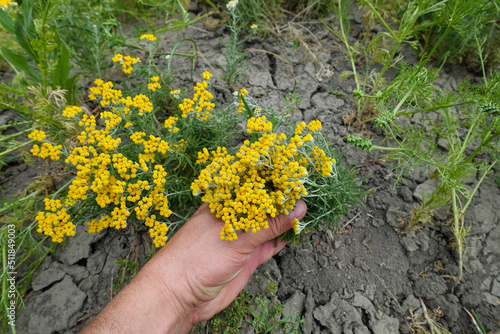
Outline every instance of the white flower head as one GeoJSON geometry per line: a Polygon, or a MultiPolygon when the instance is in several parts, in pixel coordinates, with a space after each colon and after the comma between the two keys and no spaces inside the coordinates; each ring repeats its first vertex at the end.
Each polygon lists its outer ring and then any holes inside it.
{"type": "Polygon", "coordinates": [[[228,10],[234,10],[237,5],[239,0],[231,0],[226,6],[228,10]]]}

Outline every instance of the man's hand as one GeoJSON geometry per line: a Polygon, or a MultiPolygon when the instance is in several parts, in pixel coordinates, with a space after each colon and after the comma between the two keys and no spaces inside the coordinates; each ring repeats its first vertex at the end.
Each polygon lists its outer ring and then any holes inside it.
{"type": "Polygon", "coordinates": [[[272,257],[284,247],[286,243],[279,241],[275,247],[275,239],[292,227],[293,218],[302,219],[306,212],[306,204],[299,199],[293,212],[286,216],[280,215],[275,218],[269,218],[269,226],[267,230],[262,229],[256,233],[246,233],[238,232],[238,239],[234,241],[220,240],[220,232],[224,224],[221,219],[216,218],[205,203],[198,210],[171,239],[147,264],[124,290],[97,316],[95,321],[83,333],[107,333],[116,331],[122,333],[186,333],[197,323],[207,320],[230,304],[242,290],[257,267],[272,257]]]}

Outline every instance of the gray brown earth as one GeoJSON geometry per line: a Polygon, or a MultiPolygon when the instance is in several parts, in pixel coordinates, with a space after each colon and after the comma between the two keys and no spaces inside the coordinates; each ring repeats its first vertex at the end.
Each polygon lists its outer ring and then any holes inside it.
{"type": "MultiPolygon", "coordinates": [[[[430,193],[436,182],[421,170],[415,170],[395,187],[397,176],[391,172],[393,165],[377,153],[362,152],[345,144],[344,136],[357,132],[345,124],[342,117],[356,108],[350,96],[354,87],[352,79],[339,82],[339,75],[350,68],[341,42],[320,24],[290,25],[286,29],[301,33],[310,50],[295,47],[291,41],[251,37],[242,45],[247,54],[248,65],[239,83],[263,105],[280,108],[287,93],[294,92],[302,99],[291,119],[296,122],[317,119],[323,121],[323,131],[339,150],[345,150],[344,163],[353,164],[365,178],[363,184],[372,191],[364,200],[365,206],[356,207],[349,216],[340,218],[340,229],[335,232],[321,231],[310,234],[309,240],[298,246],[289,246],[257,270],[247,287],[248,292],[258,293],[265,290],[267,279],[279,281],[277,297],[285,307],[285,315],[293,315],[298,310],[305,318],[304,333],[410,333],[411,318],[422,314],[421,298],[429,310],[441,309],[443,315],[438,321],[455,333],[476,333],[466,309],[474,310],[488,332],[500,334],[500,190],[495,181],[498,173],[484,182],[467,213],[466,222],[472,229],[466,244],[464,281],[458,284],[446,277],[458,271],[456,254],[450,247],[449,207],[436,210],[432,223],[411,234],[401,234],[399,222],[409,217],[412,207],[420,203],[423,193],[430,193]]],[[[125,258],[138,238],[127,231],[108,231],[90,235],[83,226],[78,226],[76,237],[71,237],[53,256],[47,257],[34,276],[25,300],[26,309],[18,315],[16,330],[20,333],[77,333],[111,300],[113,286],[120,268],[116,261],[125,258]]],[[[182,38],[194,38],[200,52],[194,74],[194,81],[200,80],[203,71],[210,70],[217,79],[212,91],[220,103],[230,103],[232,93],[220,79],[223,47],[221,41],[228,39],[228,30],[221,25],[210,31],[200,22],[177,32],[168,32],[161,36],[160,49],[169,50],[182,38]]],[[[47,173],[47,167],[28,168],[22,161],[15,161],[2,169],[0,177],[6,190],[2,196],[10,195],[26,187],[38,173],[47,173]]],[[[437,84],[442,88],[454,88],[468,73],[463,68],[446,68],[437,84]]],[[[182,59],[175,59],[174,64],[181,84],[189,85],[190,63],[182,59]]],[[[145,241],[139,245],[139,258],[142,266],[149,251],[145,241]]],[[[375,130],[372,135],[376,143],[383,139],[375,130]]],[[[360,25],[360,19],[354,14],[353,25],[360,25]]],[[[472,187],[478,178],[473,176],[469,182],[472,187]]],[[[8,118],[5,110],[0,118],[8,118]]],[[[253,333],[248,327],[244,332],[253,333]]]]}

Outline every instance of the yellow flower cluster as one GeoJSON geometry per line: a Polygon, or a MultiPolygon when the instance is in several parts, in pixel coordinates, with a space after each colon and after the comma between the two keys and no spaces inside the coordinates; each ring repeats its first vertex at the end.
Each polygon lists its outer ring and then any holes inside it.
{"type": "Polygon", "coordinates": [[[128,97],[120,99],[120,102],[124,104],[127,107],[123,110],[126,114],[130,107],[135,107],[139,109],[138,114],[138,115],[142,116],[144,112],[151,113],[149,112],[153,111],[153,106],[148,97],[142,94],[137,95],[133,97],[135,98],[128,97]]]}
{"type": "Polygon", "coordinates": [[[165,122],[164,127],[170,132],[176,133],[180,129],[174,126],[176,121],[178,121],[178,118],[173,116],[171,116],[165,120],[165,122]]]}
{"type": "Polygon", "coordinates": [[[212,77],[212,74],[210,72],[206,71],[204,72],[203,73],[203,79],[208,80],[212,77]]]}
{"type": "MultiPolygon", "coordinates": [[[[196,117],[204,121],[210,120],[211,116],[210,111],[215,108],[215,104],[211,102],[213,95],[206,90],[208,84],[205,79],[202,83],[197,83],[194,89],[195,93],[192,99],[185,98],[182,104],[179,105],[179,107],[182,112],[182,117],[185,118],[191,113],[195,113],[196,117]]],[[[210,78],[211,74],[208,72],[204,72],[203,77],[205,78],[210,78]]]]}
{"type": "Polygon", "coordinates": [[[238,95],[240,98],[240,100],[238,110],[237,112],[240,113],[242,113],[244,109],[244,105],[243,100],[241,97],[243,97],[248,94],[248,91],[245,89],[241,89],[238,95]]]}
{"type": "Polygon", "coordinates": [[[101,99],[100,103],[102,107],[112,104],[117,104],[120,100],[122,98],[122,94],[121,90],[117,90],[113,89],[113,82],[105,82],[101,79],[97,79],[93,82],[97,85],[94,87],[90,87],[89,90],[90,90],[89,99],[94,100],[101,99]]]}
{"type": "MultiPolygon", "coordinates": [[[[156,153],[166,154],[170,147],[166,142],[157,137],[150,135],[146,141],[144,132],[134,132],[130,137],[132,142],[143,146],[142,153],[138,154],[137,162],[116,151],[122,139],[111,137],[112,130],[121,122],[121,117],[111,112],[102,112],[101,117],[105,125],[104,129],[96,130],[96,122],[94,116],[83,115],[80,125],[84,130],[79,137],[82,144],[88,144],[74,149],[65,161],[77,167],[77,175],[71,185],[68,194],[68,204],[75,205],[78,200],[93,198],[102,209],[109,205],[114,205],[112,212],[98,219],[91,220],[88,224],[90,233],[98,232],[109,227],[118,229],[127,227],[127,220],[134,210],[138,220],[146,220],[151,210],[156,210],[165,218],[171,214],[165,193],[166,173],[161,165],[155,165],[154,170],[150,173],[148,163],[154,162],[156,153]],[[144,179],[135,180],[140,176],[144,178],[152,179],[152,183],[144,179]],[[116,171],[116,176],[111,174],[111,170],[116,171]]],[[[150,233],[157,247],[165,244],[167,228],[165,223],[154,221],[151,225],[150,233]]]]}
{"type": "Polygon", "coordinates": [[[159,78],[158,76],[155,76],[151,77],[151,83],[148,83],[148,90],[155,91],[158,89],[161,89],[161,85],[159,83],[159,78]]]}
{"type": "MultiPolygon", "coordinates": [[[[100,207],[107,210],[107,214],[87,223],[90,234],[109,227],[118,229],[125,228],[129,217],[134,214],[137,219],[144,220],[157,247],[164,245],[167,239],[166,234],[168,230],[166,223],[161,221],[167,218],[171,213],[168,207],[168,200],[166,194],[166,172],[162,166],[155,163],[156,155],[165,156],[168,151],[181,150],[186,142],[181,139],[177,144],[169,145],[166,141],[152,135],[146,136],[145,132],[135,132],[124,142],[128,145],[139,145],[139,152],[129,155],[121,152],[120,147],[122,139],[115,135],[123,119],[135,107],[138,115],[154,110],[147,96],[140,94],[134,97],[122,97],[121,91],[113,89],[112,83],[98,79],[90,90],[89,99],[100,100],[101,106],[111,106],[113,111],[101,111],[99,127],[95,116],[82,113],[80,107],[68,107],[62,112],[65,117],[79,117],[78,124],[82,130],[78,137],[81,146],[74,148],[64,161],[77,169],[76,176],[69,187],[68,198],[63,205],[59,202],[48,202],[45,211],[38,214],[39,230],[52,237],[54,241],[61,242],[64,235],[70,235],[70,216],[66,210],[71,207],[80,205],[80,201],[88,200],[93,201],[100,207]],[[113,209],[106,209],[109,205],[113,209]],[[156,210],[156,215],[151,214],[156,210]]],[[[37,156],[58,159],[62,146],[53,146],[45,141],[41,147],[35,145],[32,151],[37,156]]],[[[45,132],[35,129],[28,137],[41,142],[45,137],[45,132]]],[[[174,126],[177,118],[173,117],[165,124],[170,126],[170,131],[179,131],[174,126]]],[[[126,122],[125,127],[134,125],[130,122],[126,122]]]]}
{"type": "Polygon", "coordinates": [[[299,234],[301,230],[300,228],[300,224],[299,220],[296,219],[298,218],[294,218],[292,225],[292,229],[293,228],[295,234],[299,234]]]}
{"type": "Polygon", "coordinates": [[[129,74],[133,72],[133,68],[132,65],[138,62],[140,62],[140,58],[133,58],[129,56],[123,56],[122,54],[118,53],[111,60],[115,63],[120,63],[122,67],[122,69],[125,74],[129,74]]]}
{"type": "Polygon", "coordinates": [[[0,9],[3,10],[4,10],[11,6],[17,6],[17,3],[11,0],[0,0],[0,9]]]}
{"type": "Polygon", "coordinates": [[[150,34],[144,34],[140,36],[140,38],[141,40],[146,39],[151,41],[155,41],[156,39],[156,37],[154,35],[150,34]]]}
{"type": "Polygon", "coordinates": [[[314,150],[310,153],[314,162],[315,168],[320,171],[321,171],[323,177],[324,176],[329,176],[332,170],[335,159],[329,158],[326,155],[318,146],[314,146],[314,150]]]}
{"type": "Polygon", "coordinates": [[[321,130],[322,128],[321,122],[318,120],[312,120],[307,126],[307,127],[310,131],[315,132],[321,130]]]}
{"type": "Polygon", "coordinates": [[[68,106],[68,107],[64,109],[62,113],[63,117],[70,118],[71,118],[79,114],[82,110],[80,107],[76,106],[68,106]]]}
{"type": "Polygon", "coordinates": [[[121,110],[123,114],[127,115],[131,111],[130,107],[134,107],[138,109],[138,115],[143,115],[144,112],[150,113],[153,109],[153,106],[148,97],[142,94],[137,95],[133,97],[128,96],[123,98],[121,90],[113,89],[113,84],[110,82],[105,82],[100,79],[98,79],[93,82],[97,85],[90,88],[89,98],[92,100],[96,100],[101,99],[100,104],[103,106],[113,105],[121,110]]]}
{"type": "Polygon", "coordinates": [[[71,217],[67,214],[66,209],[60,201],[61,200],[52,200],[47,198],[44,200],[46,212],[39,212],[35,219],[38,224],[38,232],[51,237],[53,242],[62,242],[65,235],[66,236],[75,236],[75,225],[70,220],[71,217]]]}
{"type": "MultiPolygon", "coordinates": [[[[35,144],[30,151],[33,155],[44,159],[48,158],[57,162],[60,158],[61,150],[63,145],[53,145],[47,142],[43,142],[41,146],[35,144]]],[[[41,139],[34,139],[37,138],[43,138],[46,136],[38,133],[29,138],[39,141],[41,139]]],[[[39,131],[42,132],[44,131],[39,131]]]]}
{"type": "Polygon", "coordinates": [[[46,138],[46,135],[44,131],[38,130],[36,129],[32,131],[27,137],[33,140],[37,141],[41,141],[46,138]]]}
{"type": "Polygon", "coordinates": [[[149,227],[150,227],[150,235],[153,239],[153,243],[155,244],[155,247],[159,247],[163,246],[166,242],[166,236],[165,236],[168,229],[165,223],[161,223],[155,220],[156,219],[156,215],[152,215],[151,217],[147,217],[145,221],[145,225],[149,227]]]}
{"type": "Polygon", "coordinates": [[[271,123],[266,121],[266,118],[267,117],[263,116],[256,119],[255,117],[250,118],[247,122],[247,132],[249,133],[253,133],[270,132],[272,128],[272,124],[271,123]]]}
{"type": "MultiPolygon", "coordinates": [[[[323,152],[315,146],[311,151],[313,139],[311,133],[300,135],[306,125],[301,123],[297,127],[294,135],[289,138],[284,134],[271,133],[272,124],[263,117],[250,119],[247,124],[247,132],[252,133],[262,133],[256,142],[251,143],[247,139],[235,155],[228,154],[226,148],[219,148],[210,152],[206,149],[198,153],[198,163],[210,162],[206,168],[202,170],[198,178],[192,183],[191,188],[195,196],[204,193],[202,200],[208,202],[212,212],[226,223],[221,232],[221,239],[230,240],[237,239],[236,230],[258,232],[261,228],[268,229],[268,216],[274,217],[281,213],[287,214],[294,207],[296,200],[308,194],[304,186],[308,176],[308,169],[312,163],[310,156],[318,157],[320,162],[333,164],[334,159],[325,158],[323,152]]],[[[317,123],[310,127],[316,129],[317,123]]]]}

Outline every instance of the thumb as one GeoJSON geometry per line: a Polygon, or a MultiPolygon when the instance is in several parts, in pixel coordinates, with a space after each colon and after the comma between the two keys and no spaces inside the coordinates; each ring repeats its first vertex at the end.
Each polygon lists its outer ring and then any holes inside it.
{"type": "Polygon", "coordinates": [[[293,211],[290,211],[288,215],[281,214],[275,217],[268,217],[268,229],[262,229],[256,233],[245,233],[238,236],[243,239],[248,239],[245,243],[251,244],[254,248],[268,241],[276,238],[284,233],[292,227],[292,224],[295,218],[301,220],[305,216],[307,209],[306,203],[302,200],[297,200],[293,211]]]}

